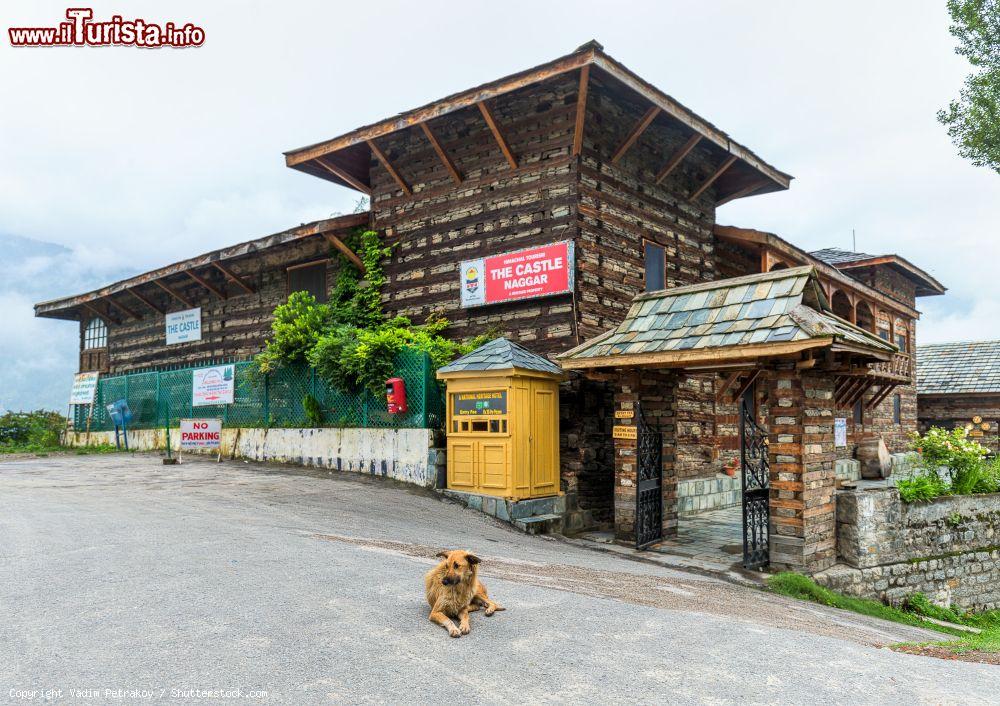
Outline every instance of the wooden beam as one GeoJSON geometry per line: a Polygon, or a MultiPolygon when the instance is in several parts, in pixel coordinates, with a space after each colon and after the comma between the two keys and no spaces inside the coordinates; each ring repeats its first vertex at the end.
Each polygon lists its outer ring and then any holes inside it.
{"type": "Polygon", "coordinates": [[[818,361],[816,358],[810,357],[806,359],[796,363],[796,370],[801,370],[810,369],[815,367],[818,361]]]}
{"type": "Polygon", "coordinates": [[[866,407],[869,410],[873,409],[882,403],[888,396],[900,383],[889,383],[882,388],[879,392],[874,395],[872,399],[866,407]]]}
{"type": "Polygon", "coordinates": [[[431,144],[434,150],[456,184],[462,184],[462,179],[454,164],[443,148],[438,140],[431,130],[427,123],[421,123],[420,127],[431,144]]]}
{"type": "Polygon", "coordinates": [[[572,156],[576,156],[581,155],[585,121],[587,95],[589,86],[590,64],[583,66],[580,71],[578,94],[574,130],[574,139],[573,143],[572,156]]]}
{"type": "Polygon", "coordinates": [[[772,183],[766,180],[762,180],[753,183],[735,192],[724,197],[717,202],[716,207],[721,206],[731,201],[749,196],[770,183],[772,183]]]}
{"type": "Polygon", "coordinates": [[[221,263],[217,261],[212,261],[211,264],[228,278],[249,294],[255,294],[256,292],[255,288],[251,285],[245,282],[243,279],[227,268],[221,263]]]}
{"type": "Polygon", "coordinates": [[[491,111],[485,103],[481,101],[477,104],[483,117],[491,131],[502,152],[510,165],[512,169],[518,169],[518,164],[495,120],[491,111]]]}
{"type": "Polygon", "coordinates": [[[326,157],[315,157],[315,162],[320,166],[335,176],[336,176],[354,188],[368,195],[371,195],[371,188],[346,170],[334,164],[326,157]]]}
{"type": "Polygon", "coordinates": [[[746,392],[755,382],[761,373],[761,369],[758,368],[751,371],[747,377],[740,385],[734,393],[733,398],[734,402],[738,402],[746,392]]]}
{"type": "Polygon", "coordinates": [[[743,373],[744,371],[740,370],[730,374],[723,382],[723,383],[716,395],[716,402],[721,403],[725,398],[725,394],[729,389],[743,373]]]}
{"type": "Polygon", "coordinates": [[[659,107],[654,105],[648,109],[644,115],[639,120],[613,155],[611,162],[616,165],[655,119],[661,111],[659,107]]]}
{"type": "Polygon", "coordinates": [[[331,233],[324,233],[324,236],[328,242],[345,256],[353,264],[364,274],[366,270],[363,262],[357,254],[353,251],[338,237],[331,233]]]}
{"type": "Polygon", "coordinates": [[[410,187],[392,165],[385,154],[378,147],[373,140],[368,140],[367,143],[376,157],[382,164],[406,195],[412,195],[412,191],[410,187]]]}
{"type": "Polygon", "coordinates": [[[158,279],[154,279],[152,282],[158,286],[173,297],[189,308],[194,308],[194,304],[184,296],[169,287],[158,279]]]}
{"type": "Polygon", "coordinates": [[[118,309],[135,320],[141,320],[141,316],[133,310],[124,305],[114,301],[108,296],[103,296],[102,299],[112,306],[118,309]]]}
{"type": "Polygon", "coordinates": [[[226,294],[221,291],[205,279],[197,275],[192,270],[188,270],[184,272],[194,281],[214,294],[221,299],[225,300],[228,298],[226,294]]]}
{"type": "Polygon", "coordinates": [[[656,176],[655,181],[659,185],[683,160],[703,138],[701,134],[695,133],[677,150],[664,167],[656,176]]]}
{"type": "Polygon", "coordinates": [[[107,314],[99,310],[88,302],[82,302],[82,306],[89,310],[99,318],[107,324],[113,323],[111,317],[107,314]]]}
{"type": "Polygon", "coordinates": [[[731,156],[707,179],[689,196],[688,201],[693,202],[706,190],[726,171],[739,159],[735,155],[731,156]]]}
{"type": "Polygon", "coordinates": [[[127,288],[125,290],[141,301],[147,306],[162,315],[166,312],[155,304],[148,298],[132,288],[127,288]]]}
{"type": "Polygon", "coordinates": [[[846,400],[846,406],[851,407],[868,392],[868,390],[877,382],[872,378],[861,378],[861,385],[848,396],[846,400]]]}

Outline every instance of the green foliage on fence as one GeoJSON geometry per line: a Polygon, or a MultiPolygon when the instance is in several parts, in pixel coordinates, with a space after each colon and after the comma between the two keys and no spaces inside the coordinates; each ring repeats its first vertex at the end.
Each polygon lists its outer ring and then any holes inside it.
{"type": "MultiPolygon", "coordinates": [[[[405,380],[409,410],[404,414],[389,415],[384,395],[377,395],[368,390],[352,393],[341,392],[323,381],[307,366],[287,366],[262,375],[253,361],[235,362],[235,393],[233,405],[192,407],[192,368],[136,373],[100,378],[89,428],[97,431],[114,429],[105,406],[121,399],[126,399],[133,414],[130,429],[176,427],[180,418],[222,418],[225,427],[315,427],[318,411],[325,427],[436,428],[443,424],[444,400],[430,356],[422,351],[405,349],[396,354],[392,374],[405,380]]],[[[74,428],[79,431],[87,430],[90,407],[78,404],[74,409],[74,428]]]]}

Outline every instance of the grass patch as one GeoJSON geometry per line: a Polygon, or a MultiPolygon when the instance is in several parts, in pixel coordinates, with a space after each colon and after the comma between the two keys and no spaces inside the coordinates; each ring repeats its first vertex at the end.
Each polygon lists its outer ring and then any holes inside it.
{"type": "Polygon", "coordinates": [[[959,655],[966,653],[1000,653],[1000,609],[978,614],[960,612],[933,604],[923,595],[918,593],[908,598],[905,609],[888,606],[878,601],[847,596],[837,593],[819,585],[808,577],[792,572],[782,572],[769,577],[767,582],[770,589],[780,594],[902,624],[934,630],[958,638],[953,640],[924,644],[933,646],[943,651],[959,655]],[[983,632],[977,634],[968,633],[924,621],[920,616],[924,616],[953,623],[978,628],[983,632]]]}
{"type": "Polygon", "coordinates": [[[0,445],[0,456],[7,454],[27,454],[42,455],[62,453],[72,453],[77,455],[100,454],[114,453],[120,450],[111,444],[99,444],[80,447],[74,447],[55,445],[35,444],[30,443],[26,444],[0,445]]]}
{"type": "Polygon", "coordinates": [[[913,613],[872,600],[847,596],[837,593],[819,585],[807,576],[792,572],[783,572],[770,576],[767,580],[768,586],[777,593],[802,600],[806,600],[837,608],[912,626],[934,629],[949,634],[958,636],[959,632],[928,623],[913,613]]]}

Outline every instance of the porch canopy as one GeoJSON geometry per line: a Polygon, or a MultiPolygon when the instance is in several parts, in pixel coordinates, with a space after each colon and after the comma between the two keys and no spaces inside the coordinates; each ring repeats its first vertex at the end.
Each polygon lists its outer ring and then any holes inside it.
{"type": "Polygon", "coordinates": [[[826,362],[840,373],[851,369],[855,363],[890,360],[897,347],[834,315],[812,265],[645,293],[636,297],[624,321],[617,327],[556,357],[565,370],[633,367],[707,369],[754,365],[763,359],[788,358],[816,361],[816,352],[830,353],[826,362]]]}

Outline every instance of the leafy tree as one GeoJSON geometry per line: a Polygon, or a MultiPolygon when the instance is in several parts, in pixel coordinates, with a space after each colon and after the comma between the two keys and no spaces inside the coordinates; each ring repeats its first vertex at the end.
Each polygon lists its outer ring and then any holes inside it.
{"type": "Polygon", "coordinates": [[[984,166],[1000,173],[1000,0],[948,0],[947,5],[953,21],[949,31],[960,42],[955,52],[968,59],[974,71],[967,77],[958,99],[951,102],[946,110],[939,111],[938,120],[948,128],[948,133],[958,148],[960,154],[977,166],[984,166]]]}

